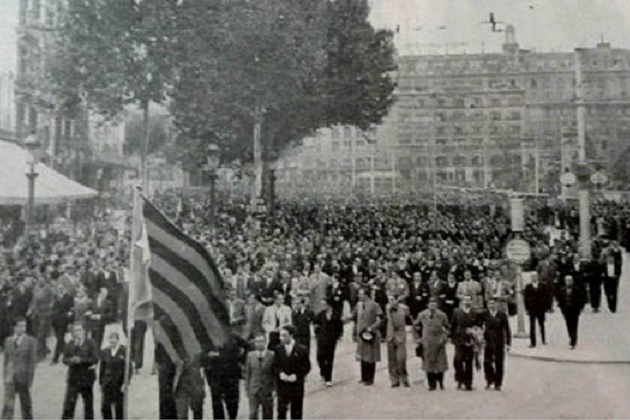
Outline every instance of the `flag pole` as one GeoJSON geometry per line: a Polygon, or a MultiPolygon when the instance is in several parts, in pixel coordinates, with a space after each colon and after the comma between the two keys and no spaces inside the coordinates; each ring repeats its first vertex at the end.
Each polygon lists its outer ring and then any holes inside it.
{"type": "Polygon", "coordinates": [[[131,278],[134,272],[134,258],[133,256],[136,238],[139,227],[137,217],[139,213],[141,187],[137,185],[134,189],[133,210],[133,215],[131,233],[129,248],[129,269],[127,283],[127,318],[126,320],[128,332],[127,344],[125,348],[125,362],[123,392],[123,419],[129,419],[129,387],[131,372],[131,352],[132,340],[134,329],[134,314],[135,308],[131,308],[130,289],[131,278]]]}

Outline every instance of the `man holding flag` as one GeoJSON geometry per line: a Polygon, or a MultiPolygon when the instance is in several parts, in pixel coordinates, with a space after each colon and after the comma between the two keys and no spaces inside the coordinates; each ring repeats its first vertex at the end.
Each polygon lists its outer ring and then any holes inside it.
{"type": "MultiPolygon", "coordinates": [[[[214,261],[203,246],[188,236],[170,221],[151,203],[137,191],[135,195],[130,268],[128,325],[134,325],[134,320],[143,319],[151,326],[156,343],[156,361],[159,367],[160,395],[160,418],[173,418],[177,416],[173,392],[182,373],[176,366],[182,366],[188,361],[222,347],[230,338],[229,316],[224,294],[224,282],[214,261]]],[[[129,354],[127,354],[126,383],[129,377],[129,354]]]]}

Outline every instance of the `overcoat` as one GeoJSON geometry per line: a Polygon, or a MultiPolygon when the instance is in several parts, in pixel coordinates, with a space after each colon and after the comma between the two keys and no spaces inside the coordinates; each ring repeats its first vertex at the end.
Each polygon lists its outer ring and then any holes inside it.
{"type": "Polygon", "coordinates": [[[357,345],[357,351],[356,355],[357,361],[361,361],[369,363],[373,363],[380,362],[381,358],[381,335],[379,329],[383,315],[381,307],[371,299],[367,301],[358,303],[353,311],[353,315],[356,321],[356,329],[355,334],[357,345]],[[367,329],[370,326],[375,339],[371,342],[365,342],[361,336],[361,332],[367,329]]]}
{"type": "Polygon", "coordinates": [[[446,344],[449,334],[450,326],[447,315],[440,310],[436,310],[432,317],[430,309],[428,309],[420,313],[414,323],[419,329],[423,347],[423,358],[422,369],[429,373],[441,373],[448,370],[448,365],[446,348],[446,344]]]}

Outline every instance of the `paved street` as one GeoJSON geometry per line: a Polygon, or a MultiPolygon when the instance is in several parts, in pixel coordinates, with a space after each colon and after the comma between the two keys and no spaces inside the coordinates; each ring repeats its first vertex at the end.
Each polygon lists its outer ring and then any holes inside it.
{"type": "MultiPolygon", "coordinates": [[[[452,368],[447,374],[445,391],[428,392],[418,358],[412,357],[409,364],[412,383],[412,389],[391,389],[385,362],[379,363],[375,387],[365,387],[357,383],[359,371],[354,358],[354,345],[350,338],[351,325],[347,326],[345,336],[338,349],[334,377],[335,387],[327,390],[320,381],[313,347],[312,352],[313,369],[308,379],[305,412],[306,418],[576,418],[627,418],[630,414],[630,360],[629,356],[630,330],[627,316],[630,312],[630,288],[624,286],[630,283],[630,259],[626,254],[624,272],[620,290],[620,313],[611,316],[605,309],[600,314],[592,314],[588,308],[582,316],[580,344],[576,350],[568,351],[566,344],[566,335],[562,318],[558,310],[549,317],[550,345],[531,350],[527,348],[528,339],[515,339],[514,354],[507,359],[507,372],[503,392],[484,391],[483,371],[476,372],[474,393],[455,390],[452,368]],[[570,363],[554,361],[553,359],[587,363],[570,363]]],[[[51,366],[46,362],[39,365],[34,386],[35,416],[39,418],[56,418],[60,416],[64,391],[66,369],[63,365],[51,366]]],[[[146,368],[132,380],[130,418],[155,418],[158,413],[157,377],[150,374],[152,359],[152,336],[147,335],[146,368]]],[[[247,401],[243,398],[238,418],[247,418],[247,401]]],[[[205,404],[205,418],[212,418],[210,396],[205,404]]],[[[99,417],[100,395],[96,392],[96,412],[99,417]]],[[[448,347],[449,363],[452,366],[453,347],[448,347]]],[[[79,403],[76,416],[82,419],[82,407],[79,403]]],[[[409,343],[409,354],[413,354],[412,343],[409,343]]],[[[382,354],[386,359],[386,346],[382,354]]]]}

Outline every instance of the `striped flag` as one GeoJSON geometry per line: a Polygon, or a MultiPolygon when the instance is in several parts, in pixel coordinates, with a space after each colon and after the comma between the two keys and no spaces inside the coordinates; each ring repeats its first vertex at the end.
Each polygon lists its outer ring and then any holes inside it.
{"type": "Polygon", "coordinates": [[[158,351],[172,362],[184,361],[223,345],[229,337],[229,315],[224,295],[224,284],[218,269],[210,255],[203,247],[180,230],[163,215],[150,201],[142,196],[141,201],[142,212],[135,224],[140,225],[138,247],[148,250],[148,254],[134,253],[131,257],[146,262],[148,257],[148,276],[132,276],[130,286],[130,311],[135,303],[150,300],[153,320],[152,327],[158,351]]]}

